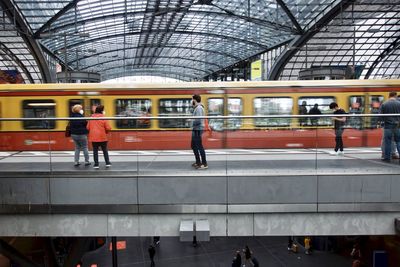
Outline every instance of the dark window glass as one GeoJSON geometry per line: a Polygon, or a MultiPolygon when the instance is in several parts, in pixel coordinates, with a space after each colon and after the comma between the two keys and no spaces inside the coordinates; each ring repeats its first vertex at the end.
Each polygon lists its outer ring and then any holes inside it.
{"type": "MultiPolygon", "coordinates": [[[[306,106],[307,114],[311,115],[326,114],[332,114],[332,110],[329,109],[330,103],[335,102],[335,97],[329,96],[325,97],[321,96],[322,97],[300,97],[298,101],[298,107],[300,112],[301,106],[306,106]]],[[[318,126],[327,126],[332,125],[332,120],[329,116],[325,118],[308,118],[300,121],[303,125],[318,126]]]]}
{"type": "MultiPolygon", "coordinates": [[[[293,99],[286,97],[260,97],[254,99],[253,103],[254,111],[254,115],[291,115],[293,106],[293,99]]],[[[286,126],[290,126],[291,118],[255,118],[255,127],[273,127],[286,126]]]]}
{"type": "MultiPolygon", "coordinates": [[[[372,114],[379,114],[380,107],[381,105],[384,101],[384,96],[380,95],[371,95],[373,96],[369,96],[369,101],[370,105],[369,108],[369,112],[372,114]]],[[[371,128],[375,128],[378,126],[379,122],[379,117],[371,117],[369,121],[369,125],[367,125],[371,128]]]]}
{"type": "Polygon", "coordinates": [[[124,119],[116,121],[117,128],[124,128],[122,129],[131,128],[139,129],[144,128],[151,128],[151,120],[147,118],[151,116],[151,99],[116,99],[116,116],[125,117],[144,117],[140,119],[124,119]]]}
{"type": "Polygon", "coordinates": [[[99,105],[101,105],[101,100],[99,99],[90,99],[90,114],[94,114],[95,112],[96,107],[99,105]]]}
{"type": "Polygon", "coordinates": [[[84,110],[84,107],[83,100],[79,99],[72,99],[68,101],[68,105],[69,117],[73,116],[72,115],[72,108],[73,106],[78,104],[82,106],[84,110]]]}
{"type": "MultiPolygon", "coordinates": [[[[55,117],[55,109],[56,103],[52,100],[23,100],[23,118],[51,118],[55,117]]],[[[55,121],[37,120],[33,121],[29,120],[27,121],[23,121],[23,125],[24,129],[55,129],[55,121]]]]}
{"type": "MultiPolygon", "coordinates": [[[[365,97],[363,96],[350,96],[349,99],[349,114],[364,114],[365,110],[365,97]]],[[[346,124],[351,127],[357,129],[362,129],[363,127],[363,123],[364,119],[360,117],[348,117],[347,120],[346,124]]]]}
{"type": "MultiPolygon", "coordinates": [[[[183,99],[160,99],[159,104],[159,117],[182,116],[188,116],[192,115],[193,110],[192,103],[192,98],[187,98],[183,99]]],[[[187,119],[159,119],[159,128],[191,128],[191,121],[187,119]]]]}

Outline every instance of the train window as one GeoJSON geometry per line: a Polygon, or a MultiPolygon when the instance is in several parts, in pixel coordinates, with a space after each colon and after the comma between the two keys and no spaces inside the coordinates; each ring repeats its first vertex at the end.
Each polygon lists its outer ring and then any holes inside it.
{"type": "Polygon", "coordinates": [[[83,101],[84,100],[78,99],[72,99],[68,101],[68,105],[69,117],[73,116],[72,115],[72,108],[73,106],[78,104],[79,105],[84,106],[83,101]]]}
{"type": "Polygon", "coordinates": [[[125,119],[116,121],[117,128],[121,128],[125,129],[130,128],[134,128],[138,129],[149,128],[151,127],[151,120],[147,118],[151,116],[151,99],[116,99],[116,116],[125,117],[144,117],[140,119],[125,119]]]}
{"type": "MultiPolygon", "coordinates": [[[[188,115],[192,115],[192,109],[193,111],[192,102],[192,98],[183,98],[181,99],[160,99],[159,104],[159,116],[162,117],[177,116],[188,115]]],[[[160,119],[159,124],[160,128],[190,128],[191,124],[189,119],[160,119]]]]}
{"type": "MultiPolygon", "coordinates": [[[[300,97],[298,100],[298,104],[299,112],[305,105],[306,109],[302,112],[305,112],[310,115],[326,114],[330,114],[333,112],[329,108],[329,104],[336,101],[335,97],[329,96],[327,97],[300,97]]],[[[332,119],[328,117],[326,118],[307,118],[303,120],[299,120],[301,125],[318,126],[323,126],[332,125],[332,119]]]]}
{"type": "Polygon", "coordinates": [[[90,114],[96,113],[95,112],[95,110],[98,105],[101,105],[101,100],[99,99],[90,99],[90,114]]]}
{"type": "MultiPolygon", "coordinates": [[[[260,98],[255,98],[253,103],[254,107],[254,115],[291,115],[293,106],[293,99],[288,97],[258,97],[260,98]]],[[[290,126],[291,118],[256,118],[254,122],[256,127],[267,127],[290,126]]]]}
{"type": "MultiPolygon", "coordinates": [[[[382,95],[373,95],[369,96],[369,101],[370,105],[369,108],[369,112],[372,114],[379,114],[380,107],[384,100],[384,96],[382,95]]],[[[379,117],[371,117],[370,120],[369,124],[369,128],[376,128],[378,125],[379,121],[379,117]]]]}
{"type": "MultiPolygon", "coordinates": [[[[55,117],[55,109],[56,103],[52,100],[23,100],[23,114],[24,118],[50,118],[55,117]]],[[[55,129],[55,121],[35,120],[29,120],[27,121],[23,121],[23,125],[24,129],[55,129]]]]}
{"type": "MultiPolygon", "coordinates": [[[[363,114],[365,111],[365,97],[363,96],[350,96],[349,99],[349,114],[363,114]]],[[[349,117],[346,124],[353,128],[358,129],[362,129],[363,125],[363,118],[359,117],[349,117]]]]}
{"type": "MultiPolygon", "coordinates": [[[[222,116],[224,113],[224,98],[208,98],[208,115],[213,116],[222,116]]],[[[236,116],[241,115],[242,111],[242,102],[241,98],[228,98],[228,116],[236,116]]],[[[227,129],[236,129],[240,128],[242,123],[240,118],[227,119],[227,129]]],[[[210,119],[209,124],[212,129],[218,131],[223,129],[224,120],[220,119],[210,119]]]]}

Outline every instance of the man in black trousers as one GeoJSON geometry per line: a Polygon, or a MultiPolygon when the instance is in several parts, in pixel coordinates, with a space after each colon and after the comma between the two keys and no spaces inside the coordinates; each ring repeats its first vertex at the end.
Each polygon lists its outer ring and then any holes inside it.
{"type": "Polygon", "coordinates": [[[156,251],[155,252],[155,248],[152,244],[150,245],[148,250],[151,262],[151,265],[149,266],[154,267],[155,265],[154,258],[156,251]]]}

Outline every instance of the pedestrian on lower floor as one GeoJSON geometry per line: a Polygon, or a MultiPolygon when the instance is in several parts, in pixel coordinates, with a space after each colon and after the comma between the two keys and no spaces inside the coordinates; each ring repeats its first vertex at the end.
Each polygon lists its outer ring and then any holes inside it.
{"type": "Polygon", "coordinates": [[[155,266],[154,257],[156,252],[155,248],[151,243],[148,249],[150,259],[151,263],[150,266],[153,267],[155,266]]]}

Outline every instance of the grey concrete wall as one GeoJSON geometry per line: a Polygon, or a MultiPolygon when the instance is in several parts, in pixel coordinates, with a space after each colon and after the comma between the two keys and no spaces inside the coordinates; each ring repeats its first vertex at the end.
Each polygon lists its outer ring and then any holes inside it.
{"type": "Polygon", "coordinates": [[[33,207],[42,205],[48,207],[48,212],[63,214],[63,207],[68,207],[64,213],[90,213],[90,206],[109,207],[103,210],[96,208],[95,213],[160,213],[223,213],[227,212],[238,213],[316,212],[365,211],[400,211],[400,175],[351,175],[341,176],[327,175],[321,176],[307,175],[305,176],[222,176],[212,177],[204,176],[182,177],[145,177],[67,178],[63,177],[53,178],[0,178],[0,213],[11,212],[16,209],[9,208],[18,205],[29,207],[21,210],[25,212],[36,213],[33,207]],[[79,209],[87,205],[87,209],[79,209]]]}
{"type": "Polygon", "coordinates": [[[296,213],[266,214],[186,214],[156,215],[65,215],[6,215],[0,216],[0,236],[134,236],[179,236],[179,224],[182,219],[208,219],[210,223],[210,236],[273,236],[292,235],[296,236],[313,235],[395,235],[394,218],[400,217],[400,213],[391,213],[380,212],[378,213],[296,213]]]}

